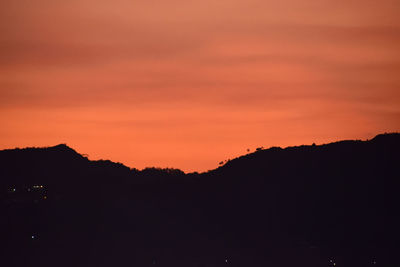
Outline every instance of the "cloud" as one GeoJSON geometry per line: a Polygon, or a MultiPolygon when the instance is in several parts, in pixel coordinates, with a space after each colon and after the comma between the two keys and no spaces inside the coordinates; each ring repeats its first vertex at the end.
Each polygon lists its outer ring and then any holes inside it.
{"type": "Polygon", "coordinates": [[[312,141],[315,136],[324,141],[355,137],[360,138],[372,133],[399,129],[400,78],[400,42],[399,1],[386,0],[378,2],[370,0],[332,1],[310,0],[263,1],[259,0],[186,1],[174,0],[165,2],[116,0],[28,1],[0,1],[0,100],[1,124],[5,126],[0,134],[3,146],[30,144],[34,145],[67,142],[86,153],[119,160],[128,164],[132,163],[142,166],[159,164],[194,170],[210,168],[224,155],[237,155],[248,146],[297,144],[312,141]],[[121,151],[128,142],[130,149],[121,151]],[[111,141],[104,145],[104,139],[111,141]],[[189,158],[195,149],[196,154],[189,158]]]}

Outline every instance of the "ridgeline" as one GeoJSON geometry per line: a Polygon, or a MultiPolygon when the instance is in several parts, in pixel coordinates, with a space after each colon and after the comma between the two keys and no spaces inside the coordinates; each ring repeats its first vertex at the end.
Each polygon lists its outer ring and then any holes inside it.
{"type": "Polygon", "coordinates": [[[204,173],[185,173],[176,169],[149,168],[139,171],[111,161],[92,161],[65,145],[43,148],[12,149],[0,151],[0,163],[1,253],[0,266],[232,266],[334,266],[395,266],[400,244],[400,193],[399,155],[400,149],[400,133],[378,135],[369,141],[343,141],[322,145],[261,149],[229,161],[218,168],[204,173]]]}

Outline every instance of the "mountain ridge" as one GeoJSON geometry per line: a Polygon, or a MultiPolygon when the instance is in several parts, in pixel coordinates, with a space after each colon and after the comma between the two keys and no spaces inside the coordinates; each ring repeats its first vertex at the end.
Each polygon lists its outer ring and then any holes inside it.
{"type": "Polygon", "coordinates": [[[6,266],[153,266],[155,258],[158,266],[226,266],[226,258],[232,266],[306,266],[310,267],[333,266],[333,262],[349,267],[372,266],[372,258],[384,266],[395,266],[400,248],[400,216],[398,212],[400,201],[400,176],[399,167],[400,133],[379,135],[369,141],[349,140],[320,145],[304,145],[295,147],[262,149],[229,161],[216,169],[201,173],[185,173],[176,169],[147,168],[139,170],[106,160],[91,161],[64,144],[48,148],[0,151],[0,210],[5,219],[0,221],[0,234],[6,266]]]}
{"type": "MultiPolygon", "coordinates": [[[[393,140],[400,137],[400,133],[396,132],[390,133],[383,133],[377,135],[371,139],[364,140],[358,139],[349,139],[337,141],[315,145],[316,144],[308,145],[301,145],[282,147],[273,146],[268,148],[258,148],[256,151],[242,155],[232,159],[227,160],[222,166],[218,166],[217,168],[202,172],[197,172],[197,171],[185,173],[186,174],[190,174],[197,173],[201,174],[216,170],[226,165],[226,163],[251,156],[263,151],[273,151],[286,150],[297,149],[307,147],[325,147],[331,145],[344,143],[365,142],[377,142],[390,139],[393,140]]],[[[177,168],[165,168],[153,166],[154,167],[146,167],[141,170],[134,167],[131,167],[119,162],[115,162],[107,159],[89,160],[87,156],[86,154],[77,152],[76,150],[64,143],[56,145],[41,147],[9,148],[1,150],[0,149],[0,153],[18,152],[41,151],[43,152],[48,151],[53,151],[62,152],[81,157],[87,159],[91,162],[106,162],[113,163],[118,165],[122,165],[132,170],[141,171],[146,169],[150,169],[154,168],[159,169],[174,169],[184,172],[177,168]]]]}

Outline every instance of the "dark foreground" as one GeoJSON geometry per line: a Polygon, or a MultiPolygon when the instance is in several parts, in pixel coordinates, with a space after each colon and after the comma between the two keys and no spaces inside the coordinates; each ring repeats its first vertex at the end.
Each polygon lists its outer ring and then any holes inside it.
{"type": "Polygon", "coordinates": [[[147,169],[140,171],[107,161],[91,161],[64,145],[41,149],[24,149],[0,151],[0,219],[0,266],[239,266],[340,266],[400,266],[400,199],[399,164],[400,134],[379,135],[370,141],[346,141],[320,146],[303,146],[283,149],[277,148],[261,150],[230,161],[216,170],[201,174],[186,174],[174,169],[147,169]]]}

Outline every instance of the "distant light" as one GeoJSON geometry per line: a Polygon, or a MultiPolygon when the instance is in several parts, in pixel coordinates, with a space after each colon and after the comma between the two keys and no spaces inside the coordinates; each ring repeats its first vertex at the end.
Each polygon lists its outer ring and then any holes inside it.
{"type": "Polygon", "coordinates": [[[228,261],[226,258],[225,260],[226,264],[228,261]]]}
{"type": "Polygon", "coordinates": [[[47,196],[44,196],[43,199],[47,199],[47,196]]]}
{"type": "Polygon", "coordinates": [[[333,263],[333,266],[336,266],[336,263],[333,263]]]}
{"type": "Polygon", "coordinates": [[[33,235],[30,237],[33,239],[35,239],[35,236],[33,235]]]}

